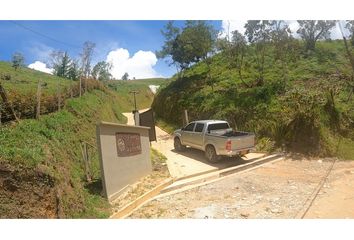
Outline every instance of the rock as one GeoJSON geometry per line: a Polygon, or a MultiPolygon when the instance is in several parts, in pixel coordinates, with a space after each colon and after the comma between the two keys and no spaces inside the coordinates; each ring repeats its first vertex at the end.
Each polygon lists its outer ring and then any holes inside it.
{"type": "Polygon", "coordinates": [[[321,160],[316,161],[319,163],[323,163],[323,161],[321,160]]]}
{"type": "Polygon", "coordinates": [[[240,216],[244,218],[247,218],[251,215],[249,213],[245,212],[241,212],[240,216]]]}
{"type": "Polygon", "coordinates": [[[284,212],[281,210],[276,208],[274,209],[269,210],[273,213],[278,214],[284,212]]]}

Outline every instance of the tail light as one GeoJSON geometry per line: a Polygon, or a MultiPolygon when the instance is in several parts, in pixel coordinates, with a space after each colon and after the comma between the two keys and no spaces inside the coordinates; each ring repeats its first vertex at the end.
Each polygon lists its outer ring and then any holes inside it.
{"type": "Polygon", "coordinates": [[[231,151],[231,140],[227,140],[226,145],[226,149],[227,151],[231,151]]]}

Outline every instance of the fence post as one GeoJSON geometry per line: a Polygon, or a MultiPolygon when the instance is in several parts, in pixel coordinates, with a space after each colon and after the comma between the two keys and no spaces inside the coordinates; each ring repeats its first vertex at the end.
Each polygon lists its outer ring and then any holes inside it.
{"type": "Polygon", "coordinates": [[[183,124],[186,125],[189,123],[188,115],[188,111],[186,110],[184,110],[183,119],[183,124]]]}
{"type": "Polygon", "coordinates": [[[19,121],[19,119],[16,114],[12,106],[8,100],[6,92],[1,83],[0,81],[0,96],[2,97],[3,101],[8,107],[11,111],[12,114],[17,122],[19,121]]]}
{"type": "Polygon", "coordinates": [[[36,119],[39,119],[40,115],[41,99],[41,81],[39,78],[38,82],[37,91],[37,102],[36,115],[36,119]]]}
{"type": "Polygon", "coordinates": [[[58,100],[57,98],[58,102],[58,111],[60,111],[61,107],[61,99],[60,90],[60,86],[59,81],[61,80],[58,80],[57,89],[57,96],[58,100]]]}
{"type": "Polygon", "coordinates": [[[80,75],[79,84],[79,95],[81,99],[82,91],[82,78],[80,75]]]}
{"type": "Polygon", "coordinates": [[[89,164],[88,155],[87,143],[85,142],[81,142],[80,146],[81,144],[82,155],[84,163],[86,179],[87,182],[91,182],[92,181],[90,171],[89,167],[90,168],[89,164]]]}

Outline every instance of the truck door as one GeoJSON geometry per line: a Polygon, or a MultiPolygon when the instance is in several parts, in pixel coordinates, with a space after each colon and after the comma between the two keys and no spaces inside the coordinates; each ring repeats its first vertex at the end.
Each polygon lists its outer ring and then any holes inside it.
{"type": "Polygon", "coordinates": [[[196,123],[196,125],[190,139],[191,143],[190,143],[193,147],[201,149],[203,148],[203,131],[205,124],[201,123],[196,123]]]}
{"type": "Polygon", "coordinates": [[[189,124],[185,127],[183,129],[181,133],[181,138],[183,146],[184,145],[190,145],[191,143],[191,138],[193,134],[193,131],[195,126],[195,122],[193,122],[189,124]]]}

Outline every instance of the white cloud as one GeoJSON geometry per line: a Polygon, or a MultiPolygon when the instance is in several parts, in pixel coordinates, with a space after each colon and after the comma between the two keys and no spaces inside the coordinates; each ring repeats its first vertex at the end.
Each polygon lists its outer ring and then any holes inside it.
{"type": "Polygon", "coordinates": [[[28,68],[34,69],[36,70],[50,74],[52,74],[53,70],[54,69],[48,68],[47,68],[46,64],[40,61],[36,61],[33,63],[28,65],[28,68]]]}
{"type": "Polygon", "coordinates": [[[231,32],[237,30],[241,33],[243,34],[245,33],[245,29],[244,26],[247,22],[247,20],[223,20],[222,23],[222,30],[220,36],[223,37],[230,36],[231,38],[231,32]]]}
{"type": "Polygon", "coordinates": [[[119,48],[108,53],[106,61],[112,63],[112,68],[111,73],[115,79],[121,79],[126,71],[129,75],[130,80],[135,77],[137,79],[149,78],[160,77],[153,68],[156,64],[157,60],[156,56],[153,52],[149,51],[143,51],[141,50],[137,52],[131,57],[127,49],[119,48]]]}

